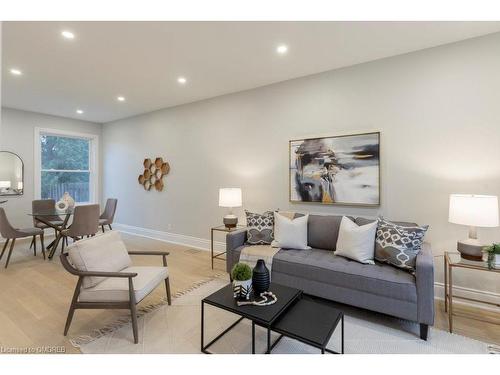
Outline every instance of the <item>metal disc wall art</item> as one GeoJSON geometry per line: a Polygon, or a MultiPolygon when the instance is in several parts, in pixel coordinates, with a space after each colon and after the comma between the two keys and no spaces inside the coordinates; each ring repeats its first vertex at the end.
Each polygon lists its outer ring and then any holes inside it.
{"type": "Polygon", "coordinates": [[[138,180],[139,184],[147,191],[151,190],[153,186],[158,191],[162,191],[164,187],[163,177],[167,175],[170,171],[170,167],[169,163],[164,161],[162,157],[158,157],[153,161],[149,158],[144,159],[143,165],[144,169],[143,174],[139,175],[138,180]]]}

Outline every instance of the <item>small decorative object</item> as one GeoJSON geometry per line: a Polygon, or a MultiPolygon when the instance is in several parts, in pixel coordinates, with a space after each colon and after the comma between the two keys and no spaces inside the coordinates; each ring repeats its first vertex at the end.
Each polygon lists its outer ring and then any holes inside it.
{"type": "Polygon", "coordinates": [[[160,179],[156,181],[154,187],[155,185],[155,189],[160,192],[161,191],[163,190],[164,184],[162,180],[160,179]]]}
{"type": "Polygon", "coordinates": [[[55,203],[55,208],[57,212],[65,212],[69,209],[68,202],[62,199],[55,203]]]}
{"type": "Polygon", "coordinates": [[[263,299],[259,301],[238,301],[237,304],[239,306],[251,305],[260,306],[268,306],[273,304],[277,302],[277,296],[273,293],[269,291],[261,293],[260,292],[260,297],[263,299]]]}
{"type": "Polygon", "coordinates": [[[74,208],[75,204],[75,202],[74,200],[68,192],[65,192],[61,198],[60,201],[65,201],[67,204],[68,208],[74,208]]]}
{"type": "Polygon", "coordinates": [[[233,281],[233,294],[235,299],[244,299],[249,300],[252,290],[252,272],[251,268],[246,264],[242,263],[238,263],[232,268],[231,274],[233,281]]]}
{"type": "Polygon", "coordinates": [[[461,257],[468,260],[481,261],[483,257],[482,251],[484,246],[481,245],[477,237],[477,231],[476,227],[499,227],[498,200],[497,196],[457,194],[451,194],[449,201],[449,222],[469,226],[469,235],[467,240],[458,241],[457,246],[457,250],[461,253],[461,257]]]}
{"type": "Polygon", "coordinates": [[[157,157],[155,160],[154,165],[155,163],[156,168],[160,169],[161,167],[164,163],[163,158],[161,157],[157,157]]]}
{"type": "Polygon", "coordinates": [[[256,264],[253,270],[252,275],[252,287],[256,295],[260,295],[260,294],[268,291],[270,284],[270,274],[268,268],[267,268],[263,259],[259,259],[256,264]]]}
{"type": "Polygon", "coordinates": [[[144,159],[143,164],[144,169],[143,174],[138,176],[138,182],[147,192],[153,187],[159,192],[163,191],[164,185],[162,180],[164,176],[168,174],[170,170],[170,166],[169,163],[164,161],[162,157],[158,157],[153,161],[149,158],[144,159]]]}
{"type": "Polygon", "coordinates": [[[242,193],[240,188],[220,188],[219,191],[219,207],[226,207],[230,208],[229,213],[223,219],[224,225],[228,228],[236,228],[238,220],[237,216],[232,213],[232,208],[242,206],[242,193]]]}
{"type": "Polygon", "coordinates": [[[164,175],[168,174],[170,170],[170,166],[168,162],[166,162],[162,164],[161,169],[162,174],[164,175]]]}
{"type": "Polygon", "coordinates": [[[488,255],[488,263],[489,267],[494,268],[500,268],[500,243],[493,243],[493,244],[484,248],[484,250],[488,255]]]}
{"type": "Polygon", "coordinates": [[[380,132],[295,140],[289,141],[289,198],[290,202],[311,202],[325,204],[334,204],[368,206],[380,206],[380,132]]]}

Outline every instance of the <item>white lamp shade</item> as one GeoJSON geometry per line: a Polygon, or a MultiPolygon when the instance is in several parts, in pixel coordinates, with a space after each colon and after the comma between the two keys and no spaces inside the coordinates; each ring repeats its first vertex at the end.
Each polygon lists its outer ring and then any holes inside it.
{"type": "Polygon", "coordinates": [[[10,188],[11,186],[11,182],[9,181],[0,181],[0,188],[10,188]]]}
{"type": "Polygon", "coordinates": [[[220,188],[219,191],[219,207],[238,207],[242,206],[242,193],[240,188],[220,188]]]}
{"type": "Polygon", "coordinates": [[[497,227],[499,224],[499,219],[498,200],[497,196],[476,195],[456,194],[450,195],[449,208],[449,222],[457,224],[480,227],[497,227]]]}

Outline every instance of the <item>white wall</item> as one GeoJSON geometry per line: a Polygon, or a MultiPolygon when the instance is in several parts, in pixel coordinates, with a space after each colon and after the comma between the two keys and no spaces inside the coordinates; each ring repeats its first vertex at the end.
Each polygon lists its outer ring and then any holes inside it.
{"type": "MultiPolygon", "coordinates": [[[[24,163],[24,195],[16,197],[4,197],[9,201],[2,206],[6,209],[7,214],[13,225],[22,226],[32,226],[32,221],[31,217],[27,215],[31,210],[31,203],[34,198],[34,128],[39,127],[101,135],[102,125],[83,121],[53,116],[7,108],[2,108],[2,133],[0,139],[0,149],[13,152],[19,155],[22,159],[24,163]]],[[[100,197],[101,186],[100,185],[98,197],[100,197]]],[[[101,149],[98,155],[102,155],[101,149]]]]}
{"type": "MultiPolygon", "coordinates": [[[[467,236],[467,228],[447,223],[448,195],[457,192],[500,195],[500,48],[500,33],[488,36],[276,84],[261,88],[159,111],[103,125],[104,161],[104,198],[112,196],[119,199],[116,222],[135,226],[209,239],[209,227],[220,223],[225,210],[218,208],[218,187],[238,186],[243,189],[244,208],[256,211],[279,208],[301,211],[368,216],[383,215],[395,220],[407,220],[430,225],[427,239],[431,241],[436,255],[455,248],[455,241],[467,236]],[[379,209],[294,204],[288,203],[288,140],[303,137],[361,132],[371,130],[381,130],[382,204],[379,209]],[[171,172],[166,178],[164,192],[145,192],[137,182],[144,157],[163,156],[171,163],[171,172]]],[[[457,282],[473,288],[500,292],[500,284],[493,279],[463,272],[455,277],[457,282]]],[[[485,242],[500,240],[500,229],[480,229],[480,235],[485,242]]],[[[442,281],[442,258],[437,258],[437,281],[442,281]]]]}

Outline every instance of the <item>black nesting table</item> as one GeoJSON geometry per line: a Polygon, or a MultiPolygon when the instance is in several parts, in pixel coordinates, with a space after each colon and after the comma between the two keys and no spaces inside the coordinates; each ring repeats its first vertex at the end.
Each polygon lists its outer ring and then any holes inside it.
{"type": "Polygon", "coordinates": [[[255,325],[267,328],[267,347],[266,354],[270,354],[272,350],[284,336],[291,338],[320,349],[322,353],[340,353],[325,348],[337,326],[341,321],[341,353],[344,354],[344,324],[343,313],[329,305],[315,301],[303,295],[302,291],[271,282],[270,290],[279,298],[275,304],[267,306],[238,306],[233,296],[233,289],[231,283],[211,295],[203,299],[201,305],[201,349],[203,353],[211,354],[209,348],[244,319],[249,319],[252,323],[251,337],[252,341],[252,354],[255,354],[255,325]],[[204,336],[205,304],[211,305],[233,313],[240,316],[237,320],[216,337],[206,344],[204,336]],[[281,334],[275,341],[271,344],[271,331],[281,334]]]}

